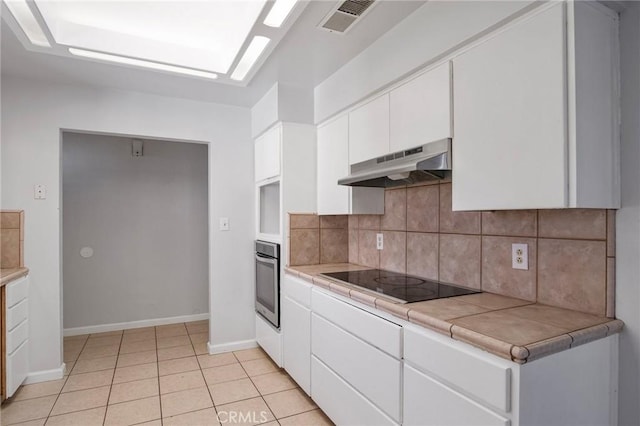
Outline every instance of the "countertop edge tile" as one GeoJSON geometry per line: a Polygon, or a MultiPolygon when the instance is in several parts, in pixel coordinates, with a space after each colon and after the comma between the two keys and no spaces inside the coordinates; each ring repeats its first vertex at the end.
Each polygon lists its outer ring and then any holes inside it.
{"type": "Polygon", "coordinates": [[[611,321],[603,324],[607,326],[608,330],[607,336],[620,332],[623,328],[624,326],[624,322],[618,319],[616,319],[611,321]]]}
{"type": "Polygon", "coordinates": [[[568,334],[558,336],[554,337],[530,344],[526,345],[528,355],[525,361],[528,362],[541,358],[548,355],[566,350],[572,347],[573,338],[568,334]]]}
{"type": "Polygon", "coordinates": [[[410,322],[418,324],[445,335],[452,337],[452,330],[453,324],[441,319],[436,318],[419,311],[409,310],[408,314],[410,322]]]}
{"type": "Polygon", "coordinates": [[[484,335],[456,325],[451,326],[451,335],[453,339],[462,341],[487,351],[502,358],[513,360],[511,353],[513,345],[491,337],[484,335]]]}
{"type": "Polygon", "coordinates": [[[329,280],[321,277],[314,276],[311,281],[314,284],[318,286],[323,288],[330,289],[331,283],[329,280]]]}
{"type": "Polygon", "coordinates": [[[295,276],[298,277],[300,276],[300,273],[296,270],[294,268],[287,266],[285,266],[284,269],[285,273],[287,273],[295,276]]]}
{"type": "Polygon", "coordinates": [[[17,279],[25,276],[29,273],[29,269],[24,267],[20,267],[16,268],[9,268],[0,270],[0,287],[4,286],[17,279]]]}
{"type": "Polygon", "coordinates": [[[391,302],[387,300],[381,298],[377,298],[375,302],[375,307],[385,312],[389,313],[407,321],[409,321],[408,313],[409,309],[406,304],[396,303],[391,302]]]}
{"type": "Polygon", "coordinates": [[[350,293],[350,297],[355,300],[366,305],[376,308],[376,304],[377,298],[373,296],[357,290],[353,289],[351,289],[350,293]]]}
{"type": "MultiPolygon", "coordinates": [[[[620,332],[625,324],[621,320],[615,319],[581,329],[569,330],[564,334],[524,345],[516,345],[483,334],[432,316],[420,311],[411,309],[411,304],[395,303],[382,297],[376,297],[347,285],[319,276],[319,272],[315,273],[302,272],[294,267],[284,267],[286,272],[333,292],[407,321],[448,336],[453,339],[461,341],[505,359],[519,364],[523,364],[540,358],[620,332]]],[[[493,308],[485,307],[489,312],[506,310],[510,308],[497,306],[493,308]]],[[[353,264],[344,264],[344,268],[350,270],[361,266],[353,264]]],[[[511,308],[518,307],[535,303],[528,301],[523,301],[522,305],[509,306],[511,308]]],[[[326,266],[333,269],[341,265],[331,264],[326,266]]],[[[465,299],[460,302],[470,303],[465,299]]]]}
{"type": "Polygon", "coordinates": [[[571,347],[575,347],[607,336],[609,331],[608,327],[604,324],[597,325],[574,331],[569,333],[569,335],[573,340],[571,347]]]}

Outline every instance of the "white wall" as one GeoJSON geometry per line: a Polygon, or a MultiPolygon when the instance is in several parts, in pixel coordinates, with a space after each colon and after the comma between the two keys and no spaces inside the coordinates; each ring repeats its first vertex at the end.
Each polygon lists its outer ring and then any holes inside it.
{"type": "Polygon", "coordinates": [[[132,157],[132,138],[64,132],[63,138],[63,263],[64,325],[65,329],[208,313],[208,156],[206,144],[144,140],[144,156],[132,157]],[[79,251],[86,245],[94,250],[92,258],[83,258],[79,251]]]}
{"type": "Polygon", "coordinates": [[[316,87],[314,91],[315,111],[314,109],[315,123],[320,123],[336,113],[365,98],[372,93],[442,57],[464,44],[473,40],[495,27],[499,22],[528,7],[532,1],[429,1],[373,43],[353,59],[316,87]]]}
{"type": "Polygon", "coordinates": [[[626,2],[627,9],[621,14],[620,36],[621,40],[622,125],[621,132],[621,200],[622,208],[617,212],[616,247],[616,316],[625,322],[625,327],[620,336],[619,377],[619,425],[630,426],[640,425],[640,166],[640,5],[634,2],[626,2]]]}
{"type": "Polygon", "coordinates": [[[256,137],[279,121],[306,124],[314,124],[314,97],[312,88],[303,88],[280,83],[276,83],[251,109],[252,125],[252,136],[256,137]]]}
{"type": "Polygon", "coordinates": [[[216,224],[222,215],[230,218],[231,230],[223,233],[212,227],[210,235],[210,295],[209,304],[211,324],[210,341],[213,345],[254,339],[253,311],[253,147],[250,136],[250,110],[242,108],[114,90],[65,86],[2,76],[2,208],[24,209],[26,217],[25,246],[25,261],[31,272],[30,305],[30,368],[33,380],[47,377],[36,373],[59,368],[62,363],[61,222],[60,208],[61,192],[61,168],[60,129],[142,136],[151,138],[201,141],[210,143],[209,155],[210,165],[209,181],[210,201],[209,209],[211,223],[216,224]],[[33,187],[35,183],[46,184],[48,191],[48,200],[33,200],[33,187]]]}

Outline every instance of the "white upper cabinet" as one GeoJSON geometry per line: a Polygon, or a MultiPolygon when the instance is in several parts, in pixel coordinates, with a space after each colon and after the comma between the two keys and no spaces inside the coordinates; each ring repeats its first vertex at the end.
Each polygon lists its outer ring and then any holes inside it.
{"type": "Polygon", "coordinates": [[[387,154],[389,151],[389,94],[387,93],[374,99],[367,103],[353,110],[349,114],[349,164],[354,164],[387,154]]]}
{"type": "Polygon", "coordinates": [[[350,141],[349,136],[349,116],[345,114],[327,123],[320,125],[317,130],[317,214],[322,215],[351,214],[384,214],[384,190],[380,188],[351,187],[338,185],[338,180],[349,175],[350,171],[349,162],[350,141]]]}
{"type": "Polygon", "coordinates": [[[582,2],[546,5],[500,30],[492,37],[455,58],[453,62],[454,91],[453,190],[453,210],[484,210],[579,207],[619,208],[619,172],[618,168],[617,103],[617,18],[598,6],[582,2]]]}
{"type": "Polygon", "coordinates": [[[317,189],[318,203],[318,214],[344,214],[349,212],[350,187],[338,185],[337,181],[349,174],[349,125],[348,116],[344,115],[327,124],[320,126],[317,131],[317,160],[318,164],[317,173],[318,185],[317,189]]]}
{"type": "Polygon", "coordinates": [[[451,137],[452,133],[451,108],[451,66],[448,62],[422,74],[390,92],[390,151],[394,152],[419,146],[428,142],[451,137]]]}
{"type": "Polygon", "coordinates": [[[279,125],[272,128],[255,140],[254,166],[255,168],[255,181],[258,182],[271,178],[276,177],[280,175],[280,163],[281,135],[282,129],[279,125]]]}

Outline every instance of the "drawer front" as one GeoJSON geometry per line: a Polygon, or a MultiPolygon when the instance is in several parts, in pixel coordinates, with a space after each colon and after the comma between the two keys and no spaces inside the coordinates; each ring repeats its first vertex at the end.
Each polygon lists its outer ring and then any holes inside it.
{"type": "Polygon", "coordinates": [[[7,356],[6,361],[6,385],[7,397],[11,397],[26,378],[28,373],[28,342],[24,342],[13,354],[7,356]]]}
{"type": "Polygon", "coordinates": [[[28,310],[28,299],[24,299],[17,304],[6,310],[6,330],[9,331],[13,329],[23,321],[27,318],[28,310]]]}
{"type": "Polygon", "coordinates": [[[23,342],[27,340],[28,336],[28,321],[26,320],[17,326],[12,330],[7,332],[6,353],[9,354],[13,353],[23,342]]]}
{"type": "Polygon", "coordinates": [[[314,313],[312,317],[312,353],[325,364],[394,420],[400,423],[401,365],[400,361],[395,359],[345,331],[314,313]]]}
{"type": "Polygon", "coordinates": [[[338,325],[347,331],[359,337],[365,341],[398,359],[402,358],[402,327],[394,323],[314,289],[312,292],[312,311],[338,325]]]}
{"type": "Polygon", "coordinates": [[[510,420],[499,415],[414,369],[405,365],[404,370],[404,425],[437,426],[461,426],[465,425],[484,426],[510,426],[510,420]]]}
{"type": "Polygon", "coordinates": [[[8,309],[13,306],[27,297],[28,293],[28,277],[24,277],[7,285],[6,292],[6,305],[8,309]]]}
{"type": "Polygon", "coordinates": [[[312,397],[314,401],[331,419],[337,425],[361,426],[395,425],[397,424],[371,403],[325,365],[312,355],[311,366],[312,390],[312,397]]]}
{"type": "Polygon", "coordinates": [[[291,299],[309,309],[311,305],[311,293],[312,285],[298,278],[286,274],[283,283],[283,293],[291,299]]]}
{"type": "Polygon", "coordinates": [[[489,359],[490,355],[478,352],[459,342],[429,333],[424,330],[417,330],[412,327],[407,327],[404,331],[404,352],[406,361],[424,371],[438,377],[473,396],[505,412],[509,412],[511,404],[511,369],[508,365],[489,359]]]}

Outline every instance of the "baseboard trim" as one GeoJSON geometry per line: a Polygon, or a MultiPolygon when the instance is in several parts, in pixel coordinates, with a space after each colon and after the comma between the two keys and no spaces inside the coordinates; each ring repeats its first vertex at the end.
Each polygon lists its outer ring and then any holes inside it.
{"type": "Polygon", "coordinates": [[[154,319],[117,323],[80,327],[70,328],[64,329],[64,336],[72,336],[121,330],[145,327],[165,325],[176,323],[196,321],[209,319],[209,313],[204,313],[202,314],[188,315],[154,319]]]}
{"type": "Polygon", "coordinates": [[[215,354],[246,349],[254,348],[258,346],[256,340],[245,340],[243,341],[239,341],[221,344],[212,345],[211,343],[207,343],[209,354],[215,354]]]}
{"type": "Polygon", "coordinates": [[[61,366],[55,369],[38,371],[29,373],[23,384],[32,384],[37,383],[54,380],[63,379],[66,366],[64,362],[61,366]]]}

